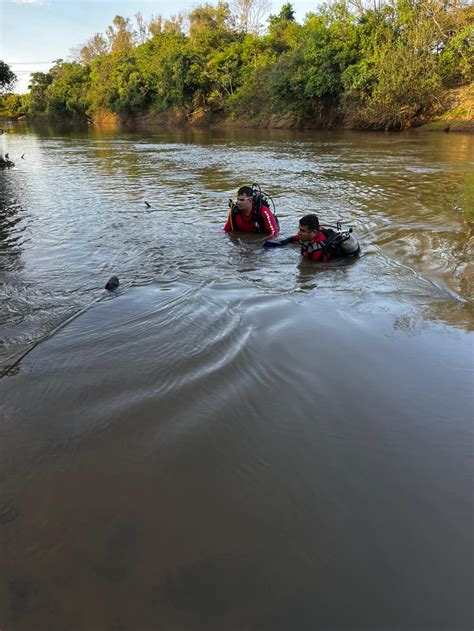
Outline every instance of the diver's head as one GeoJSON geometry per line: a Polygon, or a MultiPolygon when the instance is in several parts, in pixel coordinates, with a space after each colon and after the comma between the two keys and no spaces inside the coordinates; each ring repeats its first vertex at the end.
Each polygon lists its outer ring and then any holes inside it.
{"type": "Polygon", "coordinates": [[[250,215],[252,211],[253,207],[253,191],[251,187],[247,186],[244,186],[238,189],[237,196],[237,203],[239,210],[245,215],[250,215]]]}
{"type": "Polygon", "coordinates": [[[298,234],[300,241],[312,241],[316,237],[319,232],[319,220],[316,214],[309,214],[302,217],[299,222],[299,227],[298,234]]]}

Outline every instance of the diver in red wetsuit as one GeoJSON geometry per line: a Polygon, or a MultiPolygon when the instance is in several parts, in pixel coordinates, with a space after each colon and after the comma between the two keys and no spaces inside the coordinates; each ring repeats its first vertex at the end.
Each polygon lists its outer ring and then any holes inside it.
{"type": "Polygon", "coordinates": [[[267,205],[255,194],[255,190],[248,186],[244,186],[239,189],[237,193],[237,203],[232,205],[229,211],[228,219],[224,227],[225,232],[239,231],[253,233],[267,233],[269,238],[275,238],[279,233],[279,228],[277,220],[275,216],[267,205]]]}
{"type": "Polygon", "coordinates": [[[325,234],[319,225],[319,218],[314,214],[304,216],[301,220],[300,219],[298,233],[292,237],[292,241],[299,241],[301,246],[301,253],[303,257],[314,262],[323,262],[328,261],[333,257],[333,253],[327,248],[329,235],[325,234]]]}
{"type": "Polygon", "coordinates": [[[360,247],[354,236],[350,232],[343,232],[320,226],[318,217],[314,214],[308,214],[301,218],[299,222],[299,229],[297,234],[291,237],[275,242],[265,242],[263,247],[278,247],[286,245],[290,243],[299,242],[301,247],[301,253],[304,259],[315,262],[326,262],[336,258],[351,256],[355,257],[360,254],[360,247]]]}

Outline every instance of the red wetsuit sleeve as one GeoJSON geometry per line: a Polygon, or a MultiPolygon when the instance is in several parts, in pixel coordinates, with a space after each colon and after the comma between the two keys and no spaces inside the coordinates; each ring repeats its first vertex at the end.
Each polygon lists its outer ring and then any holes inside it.
{"type": "Polygon", "coordinates": [[[266,229],[269,234],[269,238],[273,238],[278,236],[279,230],[275,217],[267,206],[262,205],[261,210],[261,215],[263,219],[264,223],[266,229]]]}
{"type": "Polygon", "coordinates": [[[227,232],[228,232],[232,231],[232,227],[231,223],[230,214],[229,215],[227,221],[224,227],[224,231],[227,232]]]}

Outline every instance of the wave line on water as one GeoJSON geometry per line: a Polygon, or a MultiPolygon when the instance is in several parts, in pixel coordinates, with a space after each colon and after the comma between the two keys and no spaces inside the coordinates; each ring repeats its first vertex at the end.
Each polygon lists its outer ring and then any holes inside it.
{"type": "MultiPolygon", "coordinates": [[[[8,365],[8,362],[13,359],[13,357],[7,358],[7,366],[0,371],[0,379],[6,376],[32,351],[43,342],[53,337],[56,333],[78,317],[90,309],[94,305],[106,299],[110,299],[110,296],[106,295],[102,295],[93,300],[76,312],[67,318],[54,328],[29,345],[27,349],[22,352],[12,363],[8,365]]],[[[123,290],[127,288],[133,283],[128,283],[123,286],[123,290]]]]}

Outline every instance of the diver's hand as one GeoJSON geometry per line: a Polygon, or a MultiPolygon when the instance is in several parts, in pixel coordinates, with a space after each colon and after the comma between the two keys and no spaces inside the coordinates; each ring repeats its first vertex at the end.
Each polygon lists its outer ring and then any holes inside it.
{"type": "Polygon", "coordinates": [[[269,248],[282,247],[290,243],[294,240],[290,237],[280,240],[267,240],[263,243],[263,247],[265,248],[269,248]]]}

